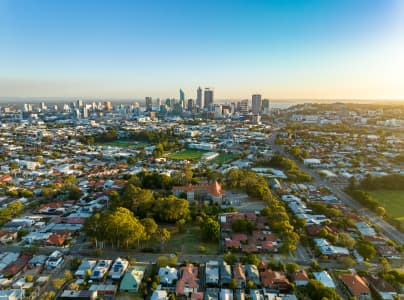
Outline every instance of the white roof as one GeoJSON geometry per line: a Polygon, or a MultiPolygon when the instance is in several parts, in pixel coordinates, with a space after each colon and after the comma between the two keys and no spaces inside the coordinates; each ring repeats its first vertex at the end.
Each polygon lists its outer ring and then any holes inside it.
{"type": "Polygon", "coordinates": [[[325,271],[321,271],[323,272],[313,272],[313,276],[314,276],[316,280],[320,281],[323,285],[330,288],[334,288],[335,290],[335,284],[330,275],[325,271]]]}

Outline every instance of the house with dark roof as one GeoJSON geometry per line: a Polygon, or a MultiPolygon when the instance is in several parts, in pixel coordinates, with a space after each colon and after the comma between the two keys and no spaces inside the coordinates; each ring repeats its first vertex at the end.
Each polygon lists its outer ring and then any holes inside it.
{"type": "Polygon", "coordinates": [[[367,280],[369,283],[370,288],[376,293],[377,293],[380,298],[384,300],[394,300],[396,296],[397,298],[397,293],[392,285],[390,284],[382,278],[371,275],[371,276],[367,277],[367,280]]]}

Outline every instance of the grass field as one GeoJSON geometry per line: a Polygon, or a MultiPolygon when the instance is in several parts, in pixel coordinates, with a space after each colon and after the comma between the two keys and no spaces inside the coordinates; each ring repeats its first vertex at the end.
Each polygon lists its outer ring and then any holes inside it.
{"type": "Polygon", "coordinates": [[[166,243],[165,248],[165,252],[173,253],[190,254],[195,254],[199,253],[199,247],[203,245],[206,249],[206,254],[212,254],[210,255],[218,254],[218,243],[208,243],[201,241],[200,236],[201,236],[199,228],[196,226],[190,226],[186,228],[186,232],[173,234],[171,235],[171,239],[166,243]]]}
{"type": "Polygon", "coordinates": [[[102,143],[101,143],[98,145],[107,146],[118,147],[125,148],[140,149],[149,146],[149,144],[142,142],[133,141],[129,141],[117,140],[117,141],[102,143]]]}
{"type": "Polygon", "coordinates": [[[200,160],[204,153],[205,155],[206,151],[201,150],[185,149],[187,150],[182,150],[178,152],[169,154],[168,157],[169,159],[180,160],[186,160],[195,161],[200,160]]]}
{"type": "Polygon", "coordinates": [[[221,164],[226,163],[233,160],[237,157],[237,155],[232,153],[220,153],[219,156],[218,156],[210,161],[212,163],[216,163],[221,164]]]}
{"type": "Polygon", "coordinates": [[[403,222],[404,222],[404,192],[402,191],[376,190],[378,191],[370,191],[370,193],[374,199],[378,201],[386,210],[389,215],[403,222]]]}

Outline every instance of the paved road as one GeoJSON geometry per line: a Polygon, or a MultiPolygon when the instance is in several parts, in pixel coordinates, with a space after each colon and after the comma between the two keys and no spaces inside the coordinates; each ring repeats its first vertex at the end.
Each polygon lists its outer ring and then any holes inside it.
{"type": "Polygon", "coordinates": [[[305,166],[304,164],[285,152],[284,147],[279,145],[275,144],[276,133],[274,133],[270,141],[273,151],[279,151],[283,155],[295,161],[298,166],[307,173],[312,176],[317,185],[326,187],[346,205],[352,208],[357,211],[360,216],[364,217],[374,224],[380,228],[381,233],[390,239],[394,240],[400,244],[404,244],[404,234],[388,223],[364,207],[347,194],[331,183],[323,179],[316,171],[305,166]]]}

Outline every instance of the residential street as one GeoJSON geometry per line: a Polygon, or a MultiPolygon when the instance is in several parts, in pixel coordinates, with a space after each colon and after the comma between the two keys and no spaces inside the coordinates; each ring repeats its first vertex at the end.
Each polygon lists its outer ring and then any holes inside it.
{"type": "Polygon", "coordinates": [[[404,244],[404,234],[399,231],[388,223],[361,205],[344,192],[334,185],[320,177],[316,171],[316,169],[312,169],[307,167],[301,162],[296,159],[285,151],[283,146],[275,144],[276,134],[275,132],[270,140],[270,144],[274,152],[279,152],[286,157],[295,161],[299,168],[305,172],[312,176],[316,184],[327,188],[345,204],[350,207],[358,211],[358,213],[366,218],[373,224],[379,227],[382,234],[383,234],[390,239],[394,240],[400,244],[404,244]]]}

